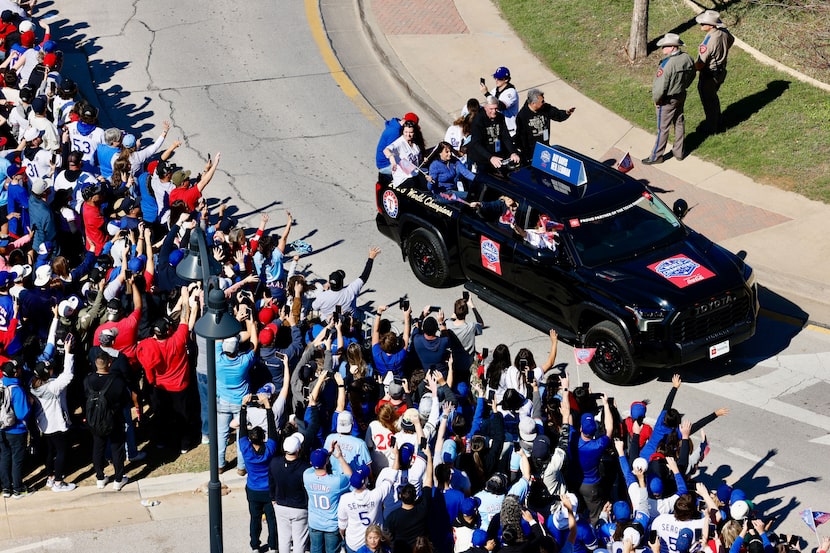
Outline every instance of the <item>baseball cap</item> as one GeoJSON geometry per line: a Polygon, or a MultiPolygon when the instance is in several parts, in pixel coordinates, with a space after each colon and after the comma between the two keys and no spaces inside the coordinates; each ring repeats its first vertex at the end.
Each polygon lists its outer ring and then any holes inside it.
{"type": "Polygon", "coordinates": [[[623,539],[629,539],[634,546],[636,547],[639,543],[642,537],[640,532],[634,527],[629,527],[624,530],[623,535],[623,539]]]}
{"type": "Polygon", "coordinates": [[[619,522],[626,522],[630,520],[632,512],[630,507],[627,502],[623,501],[618,501],[614,503],[612,509],[613,515],[615,520],[619,522]]]}
{"type": "Polygon", "coordinates": [[[271,327],[266,327],[260,331],[258,336],[260,345],[263,346],[270,346],[274,339],[274,332],[271,327]]]}
{"type": "Polygon", "coordinates": [[[73,316],[77,311],[79,307],[80,303],[80,299],[76,296],[70,296],[70,297],[60,302],[58,306],[58,312],[59,316],[66,318],[73,316]]]}
{"type": "Polygon", "coordinates": [[[475,529],[472,535],[472,546],[482,548],[486,546],[488,540],[488,536],[486,531],[481,529],[475,529]]]}
{"type": "Polygon", "coordinates": [[[401,400],[403,396],[404,392],[402,385],[396,382],[390,384],[388,389],[390,397],[394,400],[401,400]]]}
{"type": "Polygon", "coordinates": [[[581,418],[581,432],[588,436],[593,436],[597,430],[597,425],[593,413],[584,413],[581,418]]]}
{"type": "Polygon", "coordinates": [[[129,260],[127,265],[127,269],[135,273],[143,271],[144,267],[144,261],[141,256],[136,256],[129,260]]]}
{"type": "Polygon", "coordinates": [[[694,535],[692,530],[688,528],[682,528],[679,533],[675,541],[675,550],[679,553],[685,553],[689,551],[691,547],[694,540],[694,535]]]}
{"type": "Polygon", "coordinates": [[[304,440],[304,435],[298,432],[296,432],[289,436],[284,440],[283,445],[283,449],[286,454],[295,454],[299,452],[301,447],[304,440]]]}
{"type": "Polygon", "coordinates": [[[135,147],[136,143],[136,139],[135,135],[131,134],[126,134],[122,139],[122,145],[126,148],[131,148],[135,147]]]}
{"type": "Polygon", "coordinates": [[[6,177],[13,177],[25,173],[25,168],[15,164],[12,164],[7,167],[6,172],[6,177]]]}
{"type": "Polygon", "coordinates": [[[524,441],[531,442],[535,440],[537,433],[536,422],[532,418],[528,417],[522,417],[519,423],[519,431],[520,439],[524,441]]]}
{"type": "Polygon", "coordinates": [[[349,482],[352,487],[356,489],[362,489],[366,484],[368,477],[364,472],[360,471],[354,471],[350,477],[349,482]]]}
{"type": "Polygon", "coordinates": [[[325,448],[321,448],[314,450],[311,454],[310,459],[311,465],[315,468],[321,468],[325,467],[328,461],[329,453],[325,448]]]}
{"type": "Polygon", "coordinates": [[[176,186],[180,186],[185,180],[189,179],[191,172],[190,170],[181,170],[181,169],[174,172],[171,178],[171,182],[176,186]]]}
{"type": "Polygon", "coordinates": [[[232,337],[224,339],[222,343],[222,351],[227,354],[232,355],[236,354],[238,350],[239,342],[239,338],[236,336],[232,336],[232,337]]]}
{"type": "Polygon", "coordinates": [[[745,519],[748,515],[750,510],[749,505],[746,500],[740,500],[733,503],[730,508],[730,516],[733,520],[737,520],[739,521],[745,519]]]}
{"type": "Polygon", "coordinates": [[[32,179],[31,187],[32,193],[37,196],[44,194],[45,192],[49,190],[50,186],[49,182],[47,180],[39,178],[32,179]]]}
{"type": "Polygon", "coordinates": [[[419,118],[416,113],[411,112],[407,112],[403,117],[403,121],[410,121],[416,124],[419,124],[419,118]]]}
{"type": "Polygon", "coordinates": [[[455,461],[457,457],[457,445],[455,441],[450,439],[443,441],[442,450],[442,457],[445,463],[451,463],[455,461]]]}
{"type": "Polygon", "coordinates": [[[345,274],[344,270],[338,270],[331,273],[329,277],[329,284],[332,291],[338,291],[342,289],[344,284],[345,274]]]}
{"type": "Polygon", "coordinates": [[[343,411],[338,414],[337,421],[337,433],[351,433],[353,425],[353,418],[352,414],[348,411],[343,411]]]}
{"type": "Polygon", "coordinates": [[[461,513],[467,516],[474,516],[481,504],[481,500],[477,497],[474,496],[465,498],[462,502],[460,508],[461,513]]]}
{"type": "Polygon", "coordinates": [[[34,140],[39,137],[42,137],[45,131],[38,129],[34,127],[30,126],[24,133],[23,137],[26,142],[30,142],[34,140]]]}
{"type": "Polygon", "coordinates": [[[502,80],[510,78],[510,72],[508,68],[503,66],[499,66],[496,70],[493,75],[494,78],[502,80]]]}
{"type": "Polygon", "coordinates": [[[402,466],[408,467],[411,462],[414,455],[414,446],[410,443],[406,443],[401,446],[400,451],[400,455],[399,464],[402,466]]]}
{"type": "Polygon", "coordinates": [[[638,457],[633,461],[632,466],[632,470],[638,470],[644,472],[648,469],[648,463],[646,459],[641,457],[638,457]]]}
{"type": "Polygon", "coordinates": [[[638,420],[644,417],[646,413],[646,404],[643,402],[633,402],[630,407],[630,415],[633,420],[638,420]]]}

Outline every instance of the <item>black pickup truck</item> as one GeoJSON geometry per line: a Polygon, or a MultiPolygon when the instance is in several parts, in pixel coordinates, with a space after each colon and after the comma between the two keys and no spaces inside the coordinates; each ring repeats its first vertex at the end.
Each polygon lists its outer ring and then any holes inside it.
{"type": "Polygon", "coordinates": [[[758,309],[758,295],[752,268],[740,258],[681,223],[687,204],[679,199],[671,210],[647,185],[607,165],[559,146],[538,148],[532,165],[496,175],[480,173],[468,187],[466,199],[431,194],[416,178],[395,189],[384,183],[376,184],[377,226],[380,232],[398,243],[417,278],[432,288],[461,283],[489,303],[544,331],[554,327],[563,341],[581,348],[596,348],[590,366],[601,379],[616,384],[632,383],[642,367],[674,367],[702,359],[718,357],[755,334],[758,309]]]}

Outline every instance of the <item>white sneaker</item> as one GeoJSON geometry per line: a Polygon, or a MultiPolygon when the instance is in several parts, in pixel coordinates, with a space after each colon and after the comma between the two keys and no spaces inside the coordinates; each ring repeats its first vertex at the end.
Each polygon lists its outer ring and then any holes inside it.
{"type": "Polygon", "coordinates": [[[119,481],[114,483],[114,490],[117,491],[121,491],[122,488],[127,484],[129,480],[127,476],[125,476],[119,481]]]}
{"type": "Polygon", "coordinates": [[[203,445],[207,445],[210,443],[209,436],[207,435],[202,435],[201,440],[201,444],[203,445]]]}
{"type": "Polygon", "coordinates": [[[66,492],[73,491],[77,486],[73,483],[61,482],[53,485],[51,490],[54,492],[66,492]]]}
{"type": "Polygon", "coordinates": [[[46,485],[47,488],[52,488],[55,482],[54,477],[51,476],[47,478],[46,485]]]}
{"type": "Polygon", "coordinates": [[[105,478],[101,480],[96,480],[97,488],[100,489],[104,489],[107,483],[109,483],[110,479],[109,477],[105,476],[105,478]]]}

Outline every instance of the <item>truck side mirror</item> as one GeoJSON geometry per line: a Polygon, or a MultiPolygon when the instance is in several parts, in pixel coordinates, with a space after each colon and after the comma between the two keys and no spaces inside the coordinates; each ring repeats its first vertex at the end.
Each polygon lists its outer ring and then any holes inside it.
{"type": "Polygon", "coordinates": [[[688,204],[683,198],[678,199],[674,202],[672,210],[676,217],[681,220],[685,217],[689,210],[688,204]]]}

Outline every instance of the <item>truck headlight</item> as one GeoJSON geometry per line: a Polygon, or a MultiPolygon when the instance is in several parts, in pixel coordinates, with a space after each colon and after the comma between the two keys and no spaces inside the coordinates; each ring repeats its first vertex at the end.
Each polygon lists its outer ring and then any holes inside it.
{"type": "Polygon", "coordinates": [[[634,315],[636,320],[638,329],[642,332],[647,332],[649,324],[662,322],[668,314],[667,310],[659,308],[647,308],[636,306],[626,306],[626,309],[634,315]]]}

